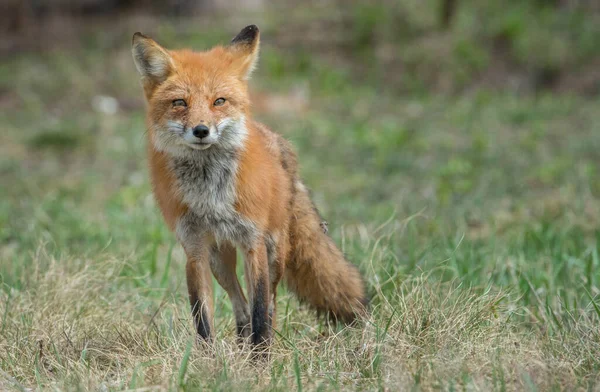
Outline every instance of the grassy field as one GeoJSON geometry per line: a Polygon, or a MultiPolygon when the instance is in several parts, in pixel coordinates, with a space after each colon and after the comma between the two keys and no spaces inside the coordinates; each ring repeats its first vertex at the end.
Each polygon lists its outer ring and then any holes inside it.
{"type": "MultiPolygon", "coordinates": [[[[195,344],[185,287],[184,254],[164,225],[151,194],[145,165],[144,102],[129,50],[131,32],[147,31],[165,45],[204,48],[232,37],[245,23],[195,25],[143,20],[116,24],[103,34],[81,33],[76,45],[14,55],[0,65],[0,389],[111,390],[132,389],[237,390],[600,390],[600,96],[543,91],[537,93],[485,87],[463,78],[490,58],[464,39],[468,26],[448,36],[458,44],[458,55],[449,60],[452,84],[427,93],[428,45],[412,44],[404,61],[424,60],[424,67],[405,68],[403,89],[388,88],[377,65],[367,68],[369,54],[356,50],[363,62],[345,62],[345,57],[289,47],[276,19],[263,28],[263,51],[256,78],[252,81],[256,117],[291,140],[299,153],[302,173],[337,243],[364,273],[372,296],[372,313],[364,328],[334,328],[321,323],[282,288],[278,308],[278,326],[270,362],[255,364],[235,343],[233,314],[225,292],[215,284],[217,338],[213,348],[195,344]]],[[[377,9],[362,14],[353,39],[366,45],[372,37],[364,33],[379,16],[377,9]]],[[[447,80],[445,72],[433,79],[447,80]]]]}

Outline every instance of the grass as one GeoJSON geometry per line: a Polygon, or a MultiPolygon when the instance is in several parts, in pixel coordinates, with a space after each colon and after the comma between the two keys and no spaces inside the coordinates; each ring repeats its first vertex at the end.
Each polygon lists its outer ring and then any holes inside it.
{"type": "MultiPolygon", "coordinates": [[[[281,32],[267,24],[260,67],[252,83],[256,116],[290,139],[298,150],[303,175],[336,241],[364,273],[372,293],[372,313],[364,328],[333,328],[319,321],[282,288],[278,300],[278,328],[269,363],[256,365],[235,341],[232,309],[224,291],[215,284],[217,342],[211,347],[195,344],[185,290],[183,253],[164,225],[150,191],[145,166],[143,101],[128,47],[129,34],[139,27],[117,26],[104,43],[82,36],[87,46],[16,55],[0,65],[0,183],[0,389],[116,390],[129,389],[376,390],[598,390],[600,369],[600,99],[546,92],[533,95],[481,88],[454,95],[419,93],[407,95],[384,89],[375,79],[358,80],[351,64],[345,67],[302,49],[291,57],[274,43],[281,32]],[[95,104],[98,95],[115,97],[120,106],[114,115],[95,104]]],[[[155,27],[157,38],[166,45],[184,44],[202,47],[225,40],[231,32],[216,29],[207,37],[198,36],[197,25],[189,22],[155,27]]],[[[375,7],[356,33],[367,43],[370,23],[380,15],[375,7]]],[[[460,43],[469,63],[480,55],[460,43]]],[[[427,58],[426,50],[415,55],[427,58]]]]}

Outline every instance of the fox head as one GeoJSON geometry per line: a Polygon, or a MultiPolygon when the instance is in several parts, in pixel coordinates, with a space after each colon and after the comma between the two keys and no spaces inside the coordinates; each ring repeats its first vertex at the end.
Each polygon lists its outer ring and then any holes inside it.
{"type": "Polygon", "coordinates": [[[138,33],[133,34],[132,53],[136,67],[142,78],[142,83],[148,106],[150,140],[157,150],[177,155],[210,148],[236,148],[241,146],[246,136],[245,118],[249,115],[249,100],[247,82],[257,62],[259,47],[259,29],[254,24],[244,28],[231,42],[228,46],[218,46],[202,53],[188,50],[167,50],[150,38],[138,33]]]}

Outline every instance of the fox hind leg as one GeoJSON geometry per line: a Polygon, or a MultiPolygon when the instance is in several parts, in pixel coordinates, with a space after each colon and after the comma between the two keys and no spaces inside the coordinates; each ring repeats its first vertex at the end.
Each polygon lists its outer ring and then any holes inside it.
{"type": "Polygon", "coordinates": [[[236,268],[237,260],[235,247],[230,244],[224,244],[219,247],[213,246],[210,253],[210,264],[213,274],[218,282],[227,293],[231,301],[235,316],[237,333],[241,339],[247,338],[251,334],[250,315],[247,301],[240,284],[236,272],[236,268]]]}
{"type": "Polygon", "coordinates": [[[272,329],[276,329],[277,322],[276,307],[277,287],[284,274],[285,262],[289,248],[289,243],[287,233],[283,233],[278,236],[267,236],[267,241],[266,241],[269,269],[269,274],[271,293],[270,291],[271,296],[269,306],[269,314],[272,329]]]}
{"type": "Polygon", "coordinates": [[[251,342],[257,347],[265,347],[270,342],[271,334],[271,326],[269,314],[270,292],[270,284],[268,260],[266,246],[263,240],[251,248],[245,251],[245,274],[250,302],[251,324],[252,333],[251,338],[251,342]]]}

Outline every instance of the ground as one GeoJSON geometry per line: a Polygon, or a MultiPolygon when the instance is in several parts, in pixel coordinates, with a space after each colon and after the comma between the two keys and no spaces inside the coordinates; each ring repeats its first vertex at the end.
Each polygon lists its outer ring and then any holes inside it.
{"type": "MultiPolygon", "coordinates": [[[[14,53],[0,67],[0,389],[53,388],[63,390],[177,389],[332,390],[600,390],[600,97],[586,91],[564,91],[560,83],[550,89],[500,89],[491,78],[464,81],[462,63],[443,58],[456,68],[439,73],[426,56],[449,40],[458,44],[458,58],[477,68],[482,54],[461,40],[466,33],[460,29],[447,39],[427,37],[431,45],[414,45],[408,62],[422,60],[425,66],[405,69],[414,85],[381,76],[392,73],[393,60],[378,59],[386,68],[360,69],[360,63],[347,62],[344,48],[336,55],[308,44],[294,51],[286,43],[290,32],[277,29],[277,19],[264,27],[262,56],[252,86],[255,116],[291,141],[298,152],[302,174],[335,240],[364,274],[371,294],[371,315],[362,326],[343,328],[326,325],[282,288],[278,297],[278,325],[269,363],[252,362],[248,350],[237,347],[231,306],[224,291],[215,284],[216,342],[211,348],[196,344],[186,296],[183,253],[164,224],[150,192],[146,167],[144,101],[129,51],[130,35],[138,29],[149,33],[166,46],[192,46],[199,49],[225,42],[242,27],[237,20],[223,25],[208,21],[202,26],[132,19],[100,34],[93,29],[57,49],[14,53]]],[[[355,42],[380,40],[355,30],[355,42]]]]}

